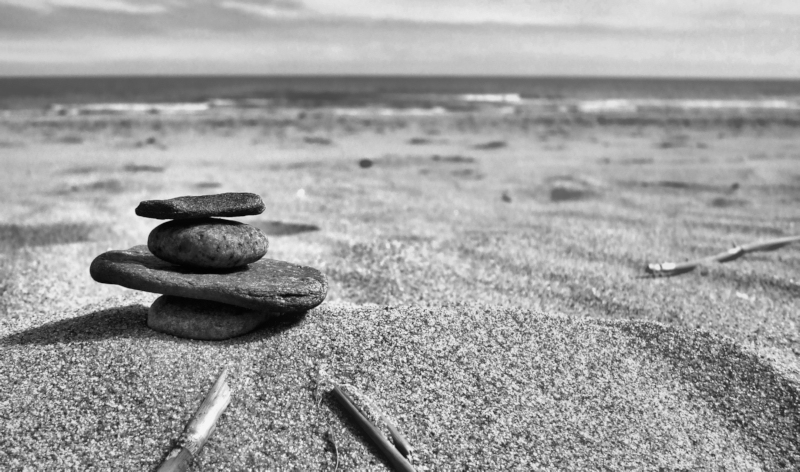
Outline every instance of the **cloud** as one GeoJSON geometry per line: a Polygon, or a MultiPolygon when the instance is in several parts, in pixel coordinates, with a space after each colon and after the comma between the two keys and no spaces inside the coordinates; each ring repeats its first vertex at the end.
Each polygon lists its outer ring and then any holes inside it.
{"type": "Polygon", "coordinates": [[[44,13],[57,14],[64,10],[73,9],[123,13],[128,14],[148,14],[153,15],[181,11],[191,11],[197,9],[213,9],[224,14],[224,10],[237,10],[245,13],[271,17],[295,16],[304,11],[303,4],[296,0],[149,0],[145,1],[123,0],[0,0],[0,9],[3,4],[36,11],[44,13]]]}
{"type": "Polygon", "coordinates": [[[264,20],[324,20],[345,23],[353,21],[396,22],[430,25],[496,25],[569,28],[573,27],[682,32],[713,29],[737,31],[755,28],[765,29],[772,28],[792,29],[800,33],[800,2],[793,0],[663,0],[649,0],[645,2],[632,2],[628,0],[481,0],[200,0],[0,0],[0,16],[4,5],[10,5],[52,16],[68,16],[70,11],[103,12],[131,17],[147,17],[154,23],[164,23],[165,18],[176,21],[178,27],[192,19],[216,16],[219,21],[201,21],[196,27],[213,28],[215,24],[227,25],[232,17],[250,23],[260,18],[264,20]],[[243,16],[251,17],[248,22],[243,16]]]}
{"type": "Polygon", "coordinates": [[[49,72],[68,74],[102,73],[107,74],[207,73],[218,74],[371,74],[596,75],[738,76],[800,76],[800,48],[793,47],[772,35],[756,31],[734,36],[700,33],[690,35],[648,34],[633,30],[611,31],[588,28],[518,27],[513,28],[497,25],[454,25],[432,28],[426,25],[397,22],[352,22],[346,25],[336,22],[315,20],[273,23],[269,28],[256,28],[239,34],[186,30],[168,37],[153,35],[122,37],[114,39],[75,36],[56,41],[45,39],[0,41],[0,75],[49,72]]]}
{"type": "Polygon", "coordinates": [[[239,11],[250,14],[254,14],[270,18],[296,18],[301,17],[309,13],[300,2],[285,0],[277,0],[266,2],[250,2],[235,0],[225,0],[220,3],[220,7],[239,11]]]}
{"type": "Polygon", "coordinates": [[[385,21],[401,21],[434,24],[490,24],[568,27],[577,26],[622,29],[689,30],[705,27],[724,28],[728,27],[741,28],[763,25],[765,21],[800,20],[800,2],[793,0],[705,0],[701,2],[694,0],[655,0],[641,1],[619,0],[496,0],[489,2],[482,0],[398,0],[386,1],[364,0],[304,0],[307,9],[329,18],[346,18],[385,21]]]}
{"type": "Polygon", "coordinates": [[[151,1],[153,2],[141,1],[137,2],[122,0],[2,0],[0,3],[5,3],[10,5],[49,13],[59,9],[74,9],[93,10],[131,14],[154,14],[166,12],[171,1],[151,1]]]}
{"type": "Polygon", "coordinates": [[[309,73],[564,74],[800,76],[800,2],[780,0],[651,0],[644,2],[613,0],[337,0],[0,0],[0,75],[34,73],[50,70],[62,73],[309,73]]]}
{"type": "Polygon", "coordinates": [[[496,0],[489,2],[478,0],[405,0],[391,1],[345,0],[330,1],[322,0],[304,0],[307,8],[324,16],[384,21],[388,20],[425,23],[460,24],[485,24],[490,23],[514,25],[572,25],[581,23],[599,11],[605,9],[602,2],[594,2],[583,0],[574,0],[570,2],[555,2],[547,0],[496,0]]]}
{"type": "Polygon", "coordinates": [[[134,14],[124,3],[104,3],[101,8],[92,8],[94,1],[78,0],[61,0],[55,8],[51,2],[33,0],[23,6],[11,5],[9,0],[0,0],[0,37],[24,39],[38,38],[67,39],[74,36],[104,38],[108,40],[126,37],[161,37],[167,41],[188,31],[193,32],[203,31],[210,35],[225,33],[245,35],[254,30],[268,27],[275,22],[299,14],[302,5],[284,0],[277,1],[271,6],[264,2],[259,4],[231,0],[228,5],[221,1],[201,0],[163,0],[159,3],[138,3],[134,14]],[[272,15],[266,15],[267,7],[277,11],[272,15]],[[261,14],[255,14],[253,8],[261,8],[261,14]]]}

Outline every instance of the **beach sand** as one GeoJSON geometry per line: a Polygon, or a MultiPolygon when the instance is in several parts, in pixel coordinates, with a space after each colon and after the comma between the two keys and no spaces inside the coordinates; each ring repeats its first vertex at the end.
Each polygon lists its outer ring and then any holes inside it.
{"type": "Polygon", "coordinates": [[[641,278],[646,263],[684,260],[714,254],[734,245],[799,233],[800,146],[794,121],[724,115],[608,117],[592,115],[528,116],[493,110],[434,116],[341,115],[329,110],[284,110],[180,116],[6,116],[0,126],[0,202],[0,467],[6,469],[147,469],[159,464],[222,367],[230,367],[233,401],[192,470],[333,470],[338,457],[338,470],[384,470],[387,465],[326,394],[334,383],[352,385],[354,394],[394,419],[417,450],[413,464],[420,470],[494,470],[659,469],[792,470],[800,466],[800,337],[798,311],[800,249],[792,246],[666,279],[641,278]],[[304,316],[284,319],[251,335],[225,342],[185,341],[146,328],[146,308],[157,296],[92,282],[87,267],[98,253],[142,244],[158,221],[136,217],[133,210],[141,200],[231,191],[258,192],[268,207],[264,214],[239,220],[262,228],[270,237],[269,257],[315,266],[327,274],[331,285],[326,303],[304,316]]]}

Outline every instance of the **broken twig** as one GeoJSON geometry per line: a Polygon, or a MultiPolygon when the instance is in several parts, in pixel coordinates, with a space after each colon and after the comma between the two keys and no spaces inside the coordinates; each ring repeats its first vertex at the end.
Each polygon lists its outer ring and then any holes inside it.
{"type": "Polygon", "coordinates": [[[778,249],[792,243],[800,241],[800,236],[792,236],[761,242],[753,243],[741,246],[736,246],[724,252],[712,256],[679,263],[668,262],[664,263],[648,264],[644,271],[650,276],[655,277],[666,277],[678,275],[692,271],[699,266],[715,262],[719,263],[723,263],[738,259],[748,253],[754,252],[771,251],[778,249]]]}
{"type": "Polygon", "coordinates": [[[393,441],[396,448],[401,454],[407,458],[412,453],[413,449],[399,429],[384,416],[382,419],[388,429],[393,441]]]}
{"type": "Polygon", "coordinates": [[[355,405],[345,392],[337,386],[334,386],[333,395],[339,403],[347,415],[351,417],[386,457],[394,470],[401,472],[414,472],[415,470],[411,465],[383,435],[380,431],[355,405]]]}
{"type": "Polygon", "coordinates": [[[194,458],[201,450],[216,427],[216,423],[230,402],[231,398],[231,391],[227,383],[228,371],[226,367],[220,375],[195,413],[186,426],[176,445],[162,463],[156,472],[185,472],[194,458]]]}

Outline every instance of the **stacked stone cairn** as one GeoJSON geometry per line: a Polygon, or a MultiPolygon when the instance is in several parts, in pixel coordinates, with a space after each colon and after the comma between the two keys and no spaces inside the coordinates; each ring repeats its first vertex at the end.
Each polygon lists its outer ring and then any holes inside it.
{"type": "Polygon", "coordinates": [[[283,314],[304,312],[320,304],[327,294],[327,279],[321,272],[313,268],[265,258],[268,248],[268,239],[258,228],[231,220],[219,218],[261,214],[266,209],[260,196],[250,193],[226,193],[217,195],[187,196],[164,200],[143,201],[136,209],[136,214],[142,217],[172,220],[158,226],[150,233],[147,244],[103,253],[92,262],[90,272],[93,279],[101,283],[116,284],[132,289],[162,294],[149,308],[147,325],[154,330],[181,337],[205,340],[221,340],[245,334],[256,329],[272,317],[283,314]]]}

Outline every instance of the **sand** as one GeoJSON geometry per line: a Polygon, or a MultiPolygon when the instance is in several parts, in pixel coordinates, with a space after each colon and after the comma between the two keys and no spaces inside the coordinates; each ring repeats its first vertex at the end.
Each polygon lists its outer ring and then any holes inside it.
{"type": "Polygon", "coordinates": [[[475,306],[381,308],[334,303],[240,339],[223,342],[188,341],[156,333],[146,327],[146,307],[124,297],[109,308],[94,307],[3,337],[2,375],[13,382],[3,385],[4,411],[15,413],[2,418],[4,463],[16,468],[36,458],[43,469],[103,467],[110,464],[130,470],[155,468],[222,367],[230,367],[234,400],[196,465],[197,470],[291,469],[330,470],[336,459],[328,440],[335,441],[341,470],[370,470],[382,462],[328,395],[333,383],[350,385],[378,411],[395,420],[415,448],[414,464],[421,470],[500,470],[554,468],[773,470],[795,464],[800,450],[797,440],[798,387],[784,379],[765,360],[721,337],[638,322],[605,322],[475,306]]]}
{"type": "Polygon", "coordinates": [[[158,465],[222,367],[230,367],[234,400],[192,470],[333,470],[338,456],[339,470],[386,470],[386,464],[325,393],[336,383],[350,385],[355,395],[392,418],[416,448],[417,470],[496,470],[657,469],[792,470],[800,465],[798,286],[799,248],[794,246],[668,279],[642,279],[644,264],[712,255],[734,244],[796,234],[800,194],[799,151],[794,123],[700,117],[652,120],[544,119],[488,112],[436,117],[338,117],[324,110],[313,113],[190,117],[7,117],[0,127],[4,168],[0,184],[0,469],[145,469],[158,465]],[[263,215],[241,219],[270,233],[270,257],[321,268],[330,278],[329,298],[320,308],[241,338],[223,342],[187,341],[156,333],[145,327],[146,308],[157,296],[94,283],[88,276],[89,263],[99,253],[143,243],[155,223],[133,215],[139,200],[226,191],[260,193],[268,208],[263,215]]]}

